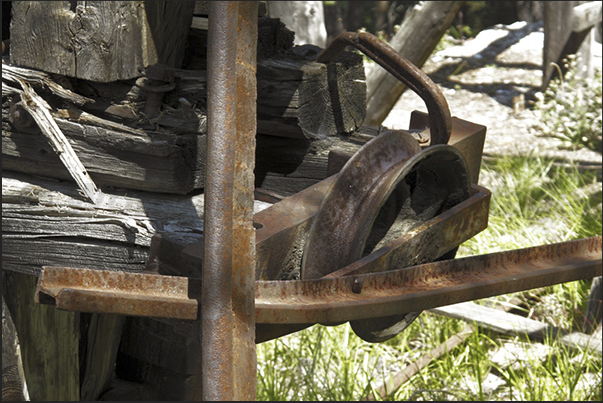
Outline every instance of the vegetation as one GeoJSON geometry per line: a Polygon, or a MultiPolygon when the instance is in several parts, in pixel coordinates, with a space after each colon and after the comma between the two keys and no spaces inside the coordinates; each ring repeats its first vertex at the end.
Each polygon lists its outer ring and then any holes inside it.
{"type": "Polygon", "coordinates": [[[587,80],[576,76],[576,62],[573,58],[569,58],[563,67],[566,72],[565,76],[561,76],[561,68],[556,66],[559,72],[559,77],[552,80],[544,94],[540,95],[534,109],[541,114],[541,118],[535,128],[545,136],[555,137],[563,140],[571,147],[585,147],[595,151],[602,152],[602,133],[603,129],[602,118],[602,79],[601,70],[596,70],[594,80],[587,80]]]}
{"type": "MultiPolygon", "coordinates": [[[[424,312],[409,328],[395,338],[380,344],[367,343],[358,338],[347,324],[336,327],[317,326],[258,346],[258,400],[360,400],[370,396],[388,379],[405,366],[415,361],[465,327],[464,322],[424,312]]],[[[541,343],[528,343],[521,337],[508,337],[477,329],[465,341],[414,376],[388,398],[397,400],[601,400],[601,357],[567,349],[556,339],[550,338],[541,343]],[[500,348],[511,344],[526,350],[521,365],[502,366],[495,358],[500,348]]],[[[484,161],[480,182],[492,190],[489,227],[462,246],[458,256],[488,253],[580,238],[602,234],[601,184],[594,173],[582,172],[575,166],[565,167],[535,156],[509,157],[484,161]]],[[[516,308],[535,319],[569,330],[581,330],[586,300],[589,294],[590,280],[584,280],[511,295],[505,295],[488,300],[505,301],[517,296],[524,302],[516,308]]]]}

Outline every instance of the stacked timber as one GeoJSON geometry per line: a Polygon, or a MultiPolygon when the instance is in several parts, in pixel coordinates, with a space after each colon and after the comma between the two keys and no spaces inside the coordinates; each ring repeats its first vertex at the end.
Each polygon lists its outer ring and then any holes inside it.
{"type": "MultiPolygon", "coordinates": [[[[153,269],[149,259],[151,239],[155,234],[169,234],[171,239],[193,240],[202,237],[207,124],[206,19],[198,2],[115,2],[13,2],[10,54],[3,54],[2,95],[2,194],[3,296],[14,320],[23,353],[23,370],[31,400],[95,400],[101,398],[116,400],[190,399],[184,392],[196,368],[197,332],[153,319],[58,311],[54,307],[33,303],[33,292],[42,266],[58,266],[134,272],[153,269]],[[144,80],[156,79],[158,70],[170,86],[157,110],[150,109],[144,80]],[[119,391],[112,394],[117,370],[119,391]],[[140,383],[155,386],[151,394],[140,383]],[[187,361],[175,362],[175,357],[188,357],[187,361]]],[[[273,201],[300,191],[326,178],[330,150],[352,153],[379,131],[361,126],[365,112],[366,85],[361,55],[346,53],[328,66],[313,61],[320,49],[311,46],[293,48],[293,34],[278,21],[260,15],[258,49],[258,132],[256,140],[255,184],[263,199],[273,201]]],[[[255,201],[256,211],[268,206],[267,202],[255,201]]]]}

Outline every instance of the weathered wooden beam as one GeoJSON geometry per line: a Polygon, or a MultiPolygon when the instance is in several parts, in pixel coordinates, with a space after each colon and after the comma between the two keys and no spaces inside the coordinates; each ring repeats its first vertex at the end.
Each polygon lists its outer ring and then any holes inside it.
{"type": "Polygon", "coordinates": [[[512,336],[519,335],[524,335],[536,340],[543,340],[550,336],[554,337],[558,337],[560,342],[570,348],[577,348],[582,351],[586,351],[600,355],[602,351],[600,333],[597,338],[577,332],[570,333],[559,328],[537,321],[470,302],[465,302],[457,304],[435,308],[430,310],[432,312],[458,319],[464,320],[470,323],[474,323],[483,328],[489,329],[495,332],[512,336]]]}
{"type": "Polygon", "coordinates": [[[36,277],[18,273],[9,273],[3,266],[3,294],[15,324],[21,348],[24,374],[31,400],[40,401],[51,401],[80,400],[79,345],[80,335],[79,320],[81,313],[62,311],[35,303],[33,298],[37,281],[36,277]]]}
{"type": "Polygon", "coordinates": [[[53,1],[49,2],[21,1],[12,4],[10,62],[18,65],[78,78],[104,82],[134,78],[140,75],[141,69],[157,63],[180,67],[183,59],[188,32],[190,28],[195,2],[182,2],[160,1],[153,2],[139,1],[77,1],[53,1]]]}
{"type": "Polygon", "coordinates": [[[569,55],[576,55],[576,74],[580,77],[591,77],[593,70],[591,57],[592,26],[601,20],[601,2],[562,1],[564,2],[544,2],[544,39],[542,92],[547,88],[551,80],[557,77],[558,66],[563,77],[567,71],[563,61],[569,55]]]}
{"type": "Polygon", "coordinates": [[[576,6],[573,8],[572,15],[572,25],[571,27],[573,32],[579,32],[593,27],[594,25],[602,20],[602,3],[598,1],[590,1],[576,6]]]}
{"type": "MultiPolygon", "coordinates": [[[[54,265],[72,267],[83,267],[140,273],[146,266],[152,236],[156,233],[167,232],[176,237],[198,235],[203,231],[203,212],[204,194],[182,195],[172,195],[130,190],[117,190],[107,191],[102,204],[94,204],[83,199],[79,194],[75,183],[55,180],[3,170],[2,191],[3,254],[2,258],[3,270],[20,272],[37,276],[43,265],[54,265]]],[[[270,204],[256,201],[255,208],[262,209],[270,204]]]]}

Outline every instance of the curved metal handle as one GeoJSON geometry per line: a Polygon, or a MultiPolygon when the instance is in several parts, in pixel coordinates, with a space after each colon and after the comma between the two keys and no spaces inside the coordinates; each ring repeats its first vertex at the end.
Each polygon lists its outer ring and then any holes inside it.
{"type": "Polygon", "coordinates": [[[428,76],[386,43],[370,33],[364,32],[357,33],[351,32],[346,32],[341,34],[323,51],[317,57],[316,62],[327,64],[333,60],[348,45],[356,48],[381,66],[421,97],[427,106],[429,118],[431,137],[431,145],[440,144],[447,144],[451,134],[451,115],[446,99],[438,87],[428,76]]]}

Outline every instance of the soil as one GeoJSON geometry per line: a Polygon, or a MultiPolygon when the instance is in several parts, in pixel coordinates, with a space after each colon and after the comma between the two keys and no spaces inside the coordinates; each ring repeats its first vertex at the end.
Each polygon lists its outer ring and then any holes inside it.
{"type": "MultiPolygon", "coordinates": [[[[530,24],[521,21],[510,25],[498,25],[481,32],[474,38],[432,54],[422,69],[442,90],[449,104],[452,116],[487,126],[486,141],[484,147],[484,156],[515,155],[527,155],[531,153],[541,156],[576,162],[591,169],[601,170],[601,154],[587,149],[571,150],[561,140],[539,136],[531,128],[539,118],[533,109],[535,95],[541,90],[544,36],[542,22],[530,24]],[[519,99],[522,93],[526,103],[519,103],[514,109],[514,99],[519,99]]],[[[424,102],[410,90],[404,92],[382,125],[398,130],[408,128],[410,112],[414,110],[427,111],[424,102]]],[[[601,69],[601,43],[593,42],[593,65],[601,69]]]]}

